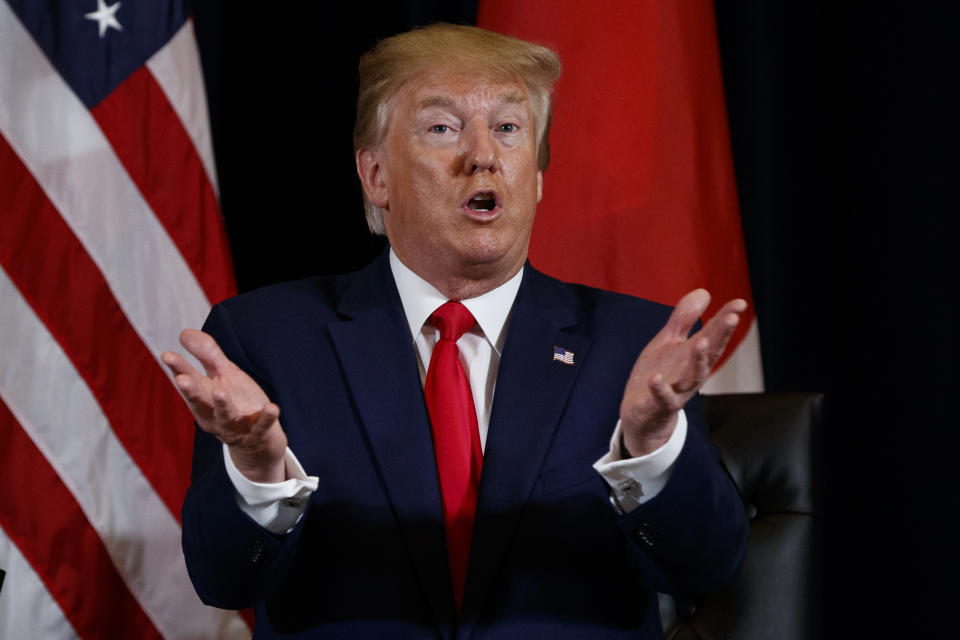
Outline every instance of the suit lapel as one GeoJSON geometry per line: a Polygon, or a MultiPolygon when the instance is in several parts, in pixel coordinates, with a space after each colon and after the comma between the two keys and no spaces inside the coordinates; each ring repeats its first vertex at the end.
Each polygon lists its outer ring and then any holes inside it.
{"type": "Polygon", "coordinates": [[[453,602],[446,557],[442,513],[431,433],[420,383],[416,357],[385,252],[378,261],[357,275],[344,293],[338,311],[349,319],[328,326],[383,482],[411,555],[412,560],[444,638],[451,637],[453,602]]]}
{"type": "Polygon", "coordinates": [[[484,462],[467,582],[458,638],[468,638],[481,605],[502,562],[524,506],[533,488],[570,392],[590,344],[590,339],[571,330],[578,321],[575,302],[562,284],[539,273],[528,266],[515,303],[499,369],[484,462]],[[552,359],[555,345],[574,353],[574,365],[568,365],[552,359]]]}

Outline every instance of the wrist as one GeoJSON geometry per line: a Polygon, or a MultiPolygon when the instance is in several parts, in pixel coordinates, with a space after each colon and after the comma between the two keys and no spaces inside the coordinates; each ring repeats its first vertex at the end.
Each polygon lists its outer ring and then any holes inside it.
{"type": "Polygon", "coordinates": [[[621,458],[626,459],[647,455],[664,446],[670,439],[677,425],[677,414],[673,414],[665,424],[653,430],[636,427],[632,428],[626,422],[622,423],[619,445],[621,458]]]}
{"type": "Polygon", "coordinates": [[[285,455],[287,443],[285,435],[281,429],[276,429],[277,433],[270,436],[257,446],[228,445],[229,454],[236,468],[244,477],[253,482],[266,483],[282,482],[286,479],[285,455]]]}

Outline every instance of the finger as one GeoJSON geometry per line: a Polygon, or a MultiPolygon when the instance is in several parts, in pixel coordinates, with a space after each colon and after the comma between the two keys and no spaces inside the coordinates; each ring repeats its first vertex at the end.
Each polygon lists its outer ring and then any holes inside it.
{"type": "Polygon", "coordinates": [[[709,340],[708,351],[710,359],[709,367],[721,356],[740,321],[740,315],[746,308],[746,302],[742,300],[734,300],[727,303],[707,324],[699,335],[709,340]]]}
{"type": "Polygon", "coordinates": [[[697,321],[702,315],[708,306],[711,298],[710,294],[704,289],[700,288],[687,293],[677,304],[668,320],[665,329],[675,337],[682,339],[686,338],[697,321]]]}
{"type": "Polygon", "coordinates": [[[730,300],[716,313],[714,317],[720,317],[731,313],[739,315],[746,311],[748,304],[744,299],[738,298],[730,300]]]}
{"type": "Polygon", "coordinates": [[[206,371],[207,376],[213,377],[222,372],[231,364],[214,339],[206,333],[192,329],[184,329],[180,335],[180,341],[184,348],[200,362],[206,371]]]}
{"type": "Polygon", "coordinates": [[[171,351],[166,351],[161,354],[161,360],[171,372],[175,376],[182,375],[197,376],[201,375],[189,362],[178,353],[171,351]]]}
{"type": "Polygon", "coordinates": [[[267,431],[279,417],[280,411],[279,406],[271,402],[263,406],[252,427],[252,431],[259,434],[267,431]]]}
{"type": "Polygon", "coordinates": [[[174,377],[174,382],[177,387],[188,400],[196,397],[200,391],[200,387],[197,383],[200,378],[189,374],[179,374],[174,377]]]}
{"type": "Polygon", "coordinates": [[[213,418],[218,425],[222,425],[228,423],[231,419],[232,410],[227,393],[222,389],[217,389],[212,392],[213,412],[213,418]]]}
{"type": "Polygon", "coordinates": [[[739,321],[739,316],[747,309],[747,304],[745,300],[741,299],[736,299],[727,302],[711,319],[707,324],[710,328],[710,332],[722,333],[726,331],[732,331],[737,325],[739,321]]]}
{"type": "Polygon", "coordinates": [[[676,395],[660,373],[656,373],[650,377],[647,383],[648,388],[660,412],[666,412],[673,411],[677,402],[676,395]]]}
{"type": "Polygon", "coordinates": [[[212,399],[203,383],[205,379],[198,374],[194,376],[187,374],[180,374],[174,377],[174,383],[184,399],[190,411],[199,422],[208,421],[212,416],[213,412],[212,399]]]}
{"type": "Polygon", "coordinates": [[[709,349],[710,341],[700,335],[692,339],[688,363],[681,376],[668,386],[678,395],[689,394],[699,389],[707,378],[711,365],[709,349]]]}
{"type": "Polygon", "coordinates": [[[701,379],[705,378],[710,366],[709,359],[710,349],[711,345],[709,340],[704,337],[699,337],[694,344],[694,368],[701,379]]]}

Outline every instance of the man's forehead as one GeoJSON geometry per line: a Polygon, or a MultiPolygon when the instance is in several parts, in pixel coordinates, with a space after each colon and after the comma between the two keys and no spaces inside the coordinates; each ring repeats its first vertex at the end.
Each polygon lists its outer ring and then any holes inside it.
{"type": "Polygon", "coordinates": [[[473,74],[433,70],[424,72],[413,79],[408,89],[414,108],[420,110],[432,107],[454,107],[466,102],[481,100],[497,104],[525,104],[529,102],[526,88],[521,81],[508,78],[494,77],[473,74]]]}

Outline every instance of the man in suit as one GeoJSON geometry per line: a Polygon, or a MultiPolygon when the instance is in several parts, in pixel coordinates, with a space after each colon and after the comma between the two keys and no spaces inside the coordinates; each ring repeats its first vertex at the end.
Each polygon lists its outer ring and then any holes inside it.
{"type": "Polygon", "coordinates": [[[702,289],[686,295],[673,311],[651,302],[555,281],[526,264],[528,242],[547,164],[550,88],[559,73],[559,60],[549,49],[481,30],[440,24],[384,40],[361,60],[355,148],[371,229],[388,235],[390,250],[361,272],[267,287],[215,306],[202,332],[185,330],[180,341],[204,366],[203,374],[174,352],[162,354],[199,425],[191,485],[183,510],[183,545],[192,580],[205,603],[228,608],[257,607],[256,637],[539,638],[654,638],[660,636],[656,591],[690,594],[717,587],[735,574],[742,557],[747,529],[741,503],[707,438],[695,395],[724,348],[746,303],[734,299],[692,337],[691,332],[710,299],[702,289]],[[440,361],[454,368],[447,378],[440,361]]]}

